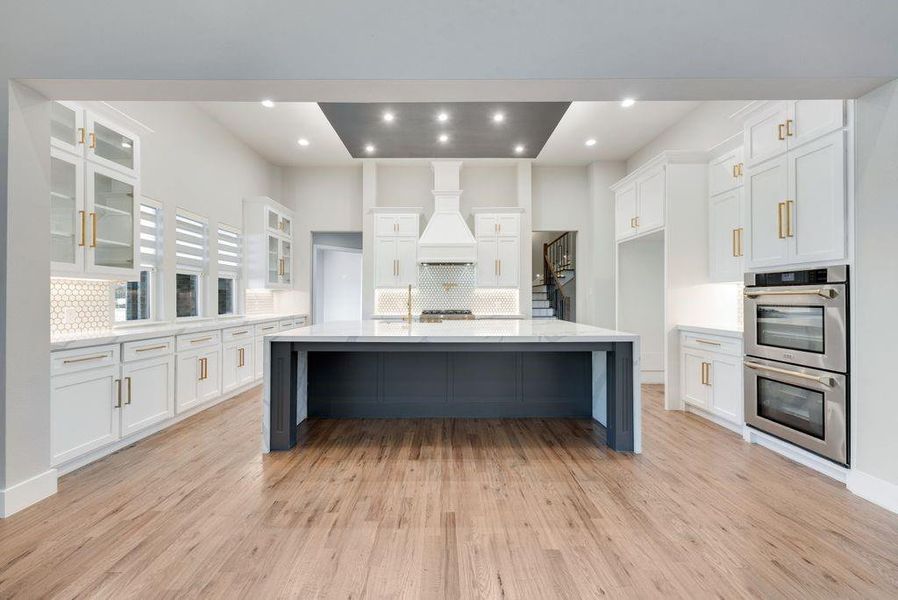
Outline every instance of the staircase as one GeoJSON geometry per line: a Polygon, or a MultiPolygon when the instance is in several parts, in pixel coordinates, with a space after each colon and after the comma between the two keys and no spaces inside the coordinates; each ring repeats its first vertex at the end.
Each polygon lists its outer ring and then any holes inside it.
{"type": "Polygon", "coordinates": [[[555,319],[555,313],[548,298],[548,286],[543,284],[534,284],[532,290],[532,319],[555,319]]]}

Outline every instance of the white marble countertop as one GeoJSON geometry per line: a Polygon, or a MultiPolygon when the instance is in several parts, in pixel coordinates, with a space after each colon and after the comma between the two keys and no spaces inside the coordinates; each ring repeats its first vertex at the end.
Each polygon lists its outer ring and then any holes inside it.
{"type": "MultiPolygon", "coordinates": [[[[523,314],[503,315],[490,315],[474,315],[474,320],[522,320],[526,318],[523,314]]],[[[401,315],[372,315],[370,319],[380,321],[392,321],[403,320],[405,317],[401,315]]],[[[417,322],[421,315],[414,315],[413,317],[417,322]]]]}
{"type": "Polygon", "coordinates": [[[330,322],[281,332],[264,336],[266,340],[278,342],[407,342],[411,343],[432,342],[449,342],[453,343],[474,342],[631,342],[638,341],[639,335],[559,320],[480,320],[447,321],[440,323],[407,323],[400,321],[385,321],[379,320],[330,322]]]}
{"type": "Polygon", "coordinates": [[[139,326],[128,326],[112,330],[88,332],[68,335],[51,336],[50,351],[71,349],[117,343],[206,331],[216,330],[271,321],[308,317],[304,314],[286,313],[288,314],[272,314],[222,318],[205,319],[196,321],[173,323],[169,322],[155,325],[139,326]]]}
{"type": "Polygon", "coordinates": [[[716,335],[728,337],[732,337],[742,339],[743,335],[743,331],[741,327],[735,324],[727,324],[708,326],[685,325],[681,324],[677,328],[682,331],[712,335],[716,335]]]}

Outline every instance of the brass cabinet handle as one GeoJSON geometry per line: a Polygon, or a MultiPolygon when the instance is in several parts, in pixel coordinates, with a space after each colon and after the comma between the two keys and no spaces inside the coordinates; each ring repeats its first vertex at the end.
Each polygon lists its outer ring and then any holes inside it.
{"type": "Polygon", "coordinates": [[[248,333],[248,330],[241,330],[243,331],[234,332],[230,335],[235,336],[240,335],[244,335],[248,333]]]}
{"type": "Polygon", "coordinates": [[[699,338],[697,338],[694,340],[698,343],[707,344],[705,345],[721,346],[721,343],[710,340],[703,339],[699,338]]]}
{"type": "Polygon", "coordinates": [[[785,240],[786,236],[783,225],[784,225],[783,213],[786,205],[785,202],[780,202],[777,209],[778,213],[778,237],[785,240]]]}
{"type": "Polygon", "coordinates": [[[786,237],[794,237],[793,220],[792,216],[793,208],[794,201],[788,199],[785,203],[786,223],[786,237]]]}
{"type": "Polygon", "coordinates": [[[731,233],[732,238],[731,243],[732,249],[731,249],[733,257],[738,257],[738,244],[737,239],[738,233],[738,229],[733,229],[731,233]]]}
{"type": "Polygon", "coordinates": [[[86,140],[86,131],[84,127],[80,127],[78,128],[79,134],[79,142],[77,143],[84,144],[86,140]]]}
{"type": "Polygon", "coordinates": [[[164,349],[168,348],[168,344],[162,344],[160,345],[151,346],[147,347],[143,347],[135,349],[135,352],[141,353],[156,350],[164,349]]]}
{"type": "Polygon", "coordinates": [[[244,367],[245,365],[245,348],[241,347],[242,348],[238,348],[238,362],[237,367],[244,367]]]}
{"type": "Polygon", "coordinates": [[[635,218],[635,225],[638,229],[639,226],[640,218],[641,217],[637,216],[635,218]]]}
{"type": "Polygon", "coordinates": [[[81,225],[81,231],[80,240],[78,245],[82,247],[86,246],[86,221],[87,215],[85,210],[79,210],[79,213],[81,225]]]}
{"type": "Polygon", "coordinates": [[[97,212],[90,212],[91,224],[91,242],[90,247],[95,248],[97,245],[97,212]]]}
{"type": "Polygon", "coordinates": [[[738,176],[738,164],[733,164],[732,169],[732,174],[733,178],[737,178],[738,176]]]}
{"type": "Polygon", "coordinates": [[[71,359],[67,359],[63,360],[63,364],[68,364],[77,363],[96,360],[107,358],[108,354],[102,354],[100,355],[94,355],[86,357],[77,358],[71,359]]]}
{"type": "Polygon", "coordinates": [[[703,363],[703,383],[709,386],[711,385],[711,381],[710,377],[711,373],[711,363],[703,363]]]}
{"type": "Polygon", "coordinates": [[[501,259],[498,259],[498,275],[501,277],[502,270],[501,265],[501,259]]]}
{"type": "Polygon", "coordinates": [[[116,403],[113,408],[122,408],[122,403],[121,396],[122,390],[121,383],[121,379],[116,379],[115,382],[117,388],[116,397],[116,403]]]}
{"type": "Polygon", "coordinates": [[[787,119],[786,122],[785,126],[786,132],[786,136],[791,137],[793,136],[792,126],[793,122],[793,120],[791,119],[787,119]]]}
{"type": "Polygon", "coordinates": [[[778,140],[783,141],[785,140],[785,124],[778,124],[778,140]]]}
{"type": "Polygon", "coordinates": [[[494,262],[494,275],[498,276],[498,259],[495,259],[494,262]]]}
{"type": "Polygon", "coordinates": [[[739,176],[743,176],[744,174],[744,163],[740,162],[737,166],[738,166],[738,172],[739,176]]]}
{"type": "Polygon", "coordinates": [[[130,376],[125,377],[127,392],[127,400],[124,405],[130,405],[132,398],[132,381],[130,376]]]}
{"type": "Polygon", "coordinates": [[[736,230],[738,233],[738,256],[740,257],[744,256],[744,246],[743,235],[744,229],[741,227],[736,230]]]}
{"type": "Polygon", "coordinates": [[[199,343],[212,340],[214,338],[211,336],[206,336],[208,337],[198,338],[191,340],[190,341],[191,344],[199,343]]]}
{"type": "Polygon", "coordinates": [[[94,132],[89,133],[90,141],[89,148],[94,149],[96,148],[96,136],[94,132]]]}

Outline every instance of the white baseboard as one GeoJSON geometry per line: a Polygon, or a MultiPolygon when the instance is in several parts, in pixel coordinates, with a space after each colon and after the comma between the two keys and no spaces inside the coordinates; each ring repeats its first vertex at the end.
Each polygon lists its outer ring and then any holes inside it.
{"type": "Polygon", "coordinates": [[[0,489],[0,517],[6,518],[27,507],[56,493],[58,474],[55,468],[46,471],[36,476],[5,489],[0,489]]]}
{"type": "Polygon", "coordinates": [[[746,441],[763,446],[787,458],[845,484],[850,470],[846,468],[780,439],[747,426],[743,429],[743,437],[746,441]]]}
{"type": "Polygon", "coordinates": [[[641,370],[641,384],[661,384],[665,383],[664,378],[665,374],[663,370],[658,371],[646,370],[641,370]]]}
{"type": "Polygon", "coordinates": [[[898,485],[854,469],[848,473],[847,486],[850,491],[855,494],[894,513],[898,513],[898,485]]]}
{"type": "Polygon", "coordinates": [[[719,416],[688,403],[684,402],[684,411],[694,414],[712,422],[722,427],[741,435],[743,434],[743,425],[732,422],[719,416]]]}

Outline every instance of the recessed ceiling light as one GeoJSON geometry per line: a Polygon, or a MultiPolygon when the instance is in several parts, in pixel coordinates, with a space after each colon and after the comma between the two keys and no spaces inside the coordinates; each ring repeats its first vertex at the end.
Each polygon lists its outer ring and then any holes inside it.
{"type": "Polygon", "coordinates": [[[520,154],[524,152],[525,148],[524,146],[519,144],[514,147],[514,151],[516,154],[520,154]]]}
{"type": "Polygon", "coordinates": [[[437,117],[438,121],[443,122],[444,122],[448,121],[449,117],[449,115],[445,112],[440,112],[437,117]]]}
{"type": "Polygon", "coordinates": [[[596,139],[592,138],[585,140],[585,145],[590,147],[595,145],[597,143],[596,139]]]}
{"type": "Polygon", "coordinates": [[[493,114],[492,120],[496,123],[500,123],[504,122],[505,118],[505,114],[501,112],[497,112],[493,114]]]}
{"type": "Polygon", "coordinates": [[[309,142],[308,139],[304,138],[299,138],[298,143],[301,146],[306,147],[304,146],[309,146],[309,142]]]}
{"type": "Polygon", "coordinates": [[[271,108],[275,106],[275,103],[270,99],[265,99],[260,102],[262,106],[267,108],[271,108]]]}
{"type": "Polygon", "coordinates": [[[635,103],[635,99],[631,98],[626,98],[621,102],[621,106],[625,108],[632,107],[635,103]]]}
{"type": "Polygon", "coordinates": [[[367,144],[364,149],[368,153],[374,153],[376,149],[374,145],[372,144],[367,144]]]}
{"type": "Polygon", "coordinates": [[[448,134],[442,133],[444,134],[440,134],[438,138],[439,142],[444,143],[448,142],[449,138],[448,134]]]}
{"type": "Polygon", "coordinates": [[[395,115],[391,112],[385,112],[383,115],[383,120],[386,122],[393,122],[395,118],[395,115]]]}

